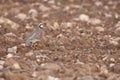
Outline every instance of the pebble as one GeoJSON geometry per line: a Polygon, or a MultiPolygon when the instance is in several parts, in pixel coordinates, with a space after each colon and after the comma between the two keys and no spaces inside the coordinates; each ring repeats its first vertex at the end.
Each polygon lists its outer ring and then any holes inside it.
{"type": "Polygon", "coordinates": [[[32,17],[37,17],[38,13],[36,9],[30,9],[28,13],[32,15],[32,17]]]}
{"type": "Polygon", "coordinates": [[[115,62],[115,59],[114,58],[110,58],[111,63],[112,62],[115,62]]]}
{"type": "Polygon", "coordinates": [[[56,71],[60,70],[62,68],[60,66],[54,63],[47,63],[45,64],[41,64],[41,69],[49,70],[56,71]]]}
{"type": "Polygon", "coordinates": [[[118,46],[120,44],[118,42],[114,40],[110,40],[109,43],[115,46],[118,46]]]}
{"type": "Polygon", "coordinates": [[[101,22],[101,20],[96,18],[91,18],[89,21],[90,24],[95,25],[102,23],[101,22]]]}
{"type": "Polygon", "coordinates": [[[60,9],[61,8],[55,5],[51,5],[51,9],[52,8],[56,10],[60,9]]]}
{"type": "Polygon", "coordinates": [[[15,69],[21,69],[20,65],[18,63],[14,63],[13,66],[15,69]]]}
{"type": "Polygon", "coordinates": [[[20,45],[25,47],[25,43],[21,43],[20,45]]]}
{"type": "Polygon", "coordinates": [[[71,22],[67,22],[66,25],[67,28],[73,27],[73,24],[71,22]]]}
{"type": "Polygon", "coordinates": [[[117,27],[115,30],[115,34],[120,35],[120,27],[117,27]]]}
{"type": "Polygon", "coordinates": [[[96,30],[100,32],[104,32],[105,31],[103,27],[95,27],[96,30]]]}
{"type": "Polygon", "coordinates": [[[75,80],[93,80],[95,79],[91,76],[85,76],[81,77],[79,77],[75,80]]]}
{"type": "Polygon", "coordinates": [[[48,79],[46,80],[60,80],[60,79],[52,76],[48,76],[48,79]]]}
{"type": "Polygon", "coordinates": [[[68,38],[62,34],[58,34],[56,38],[58,39],[58,44],[68,43],[66,42],[68,42],[68,38]]]}
{"type": "Polygon", "coordinates": [[[107,6],[104,6],[105,11],[106,10],[109,10],[110,9],[109,6],[105,5],[107,6]]]}
{"type": "Polygon", "coordinates": [[[47,27],[48,25],[50,29],[55,30],[59,29],[60,27],[58,23],[56,22],[54,22],[53,25],[47,24],[47,27]]]}
{"type": "Polygon", "coordinates": [[[81,14],[79,17],[80,20],[83,21],[88,22],[89,20],[89,16],[85,14],[81,14]]]}
{"type": "Polygon", "coordinates": [[[109,65],[110,69],[111,68],[115,66],[115,65],[116,64],[112,63],[110,64],[109,65]]]}
{"type": "Polygon", "coordinates": [[[37,77],[37,73],[35,72],[33,72],[32,75],[32,77],[35,77],[33,78],[37,77]]]}
{"type": "Polygon", "coordinates": [[[118,21],[115,26],[116,27],[120,27],[120,21],[118,21]]]}
{"type": "Polygon", "coordinates": [[[63,27],[68,28],[72,27],[73,24],[70,22],[62,22],[61,25],[63,27]]]}
{"type": "Polygon", "coordinates": [[[0,80],[6,80],[4,78],[0,78],[0,80]]]}
{"type": "Polygon", "coordinates": [[[48,4],[55,4],[55,0],[48,0],[48,4]]]}
{"type": "Polygon", "coordinates": [[[13,56],[14,55],[10,53],[8,54],[7,54],[6,58],[12,58],[13,56]]]}
{"type": "Polygon", "coordinates": [[[47,2],[49,0],[44,0],[42,1],[47,2]]]}
{"type": "Polygon", "coordinates": [[[2,36],[6,36],[7,37],[9,36],[12,37],[10,36],[17,37],[14,33],[10,32],[5,34],[2,36]]]}
{"type": "Polygon", "coordinates": [[[0,70],[2,70],[4,68],[3,65],[0,65],[0,70]]]}
{"type": "Polygon", "coordinates": [[[69,6],[65,6],[63,10],[63,11],[67,11],[71,8],[69,6]]]}
{"type": "Polygon", "coordinates": [[[16,53],[17,51],[17,46],[15,46],[11,48],[8,48],[7,52],[10,53],[16,53]]]}
{"type": "Polygon", "coordinates": [[[23,21],[24,20],[27,18],[27,15],[23,13],[20,13],[15,16],[15,17],[23,21]]]}
{"type": "Polygon", "coordinates": [[[114,15],[117,20],[120,16],[118,13],[115,13],[114,15]]]}
{"type": "Polygon", "coordinates": [[[19,25],[15,23],[11,23],[11,28],[17,30],[19,27],[19,25]]]}
{"type": "Polygon", "coordinates": [[[46,18],[50,15],[48,13],[44,13],[42,16],[44,18],[46,18]]]}
{"type": "Polygon", "coordinates": [[[5,61],[0,60],[0,65],[4,65],[5,61]]]}
{"type": "Polygon", "coordinates": [[[46,5],[40,5],[39,8],[42,12],[45,12],[50,10],[50,8],[45,6],[46,5]]]}
{"type": "Polygon", "coordinates": [[[120,73],[120,64],[119,63],[113,66],[114,70],[116,73],[120,73]]]}
{"type": "Polygon", "coordinates": [[[120,38],[120,37],[116,37],[118,38],[110,38],[109,43],[115,46],[119,46],[120,38]]]}
{"type": "Polygon", "coordinates": [[[102,6],[104,4],[100,1],[96,1],[95,4],[97,6],[102,6]]]}
{"type": "Polygon", "coordinates": [[[53,27],[54,25],[53,30],[55,30],[59,29],[59,26],[60,28],[59,24],[56,22],[54,22],[54,23],[53,27]]]}
{"type": "Polygon", "coordinates": [[[113,16],[109,13],[104,13],[105,17],[107,18],[111,18],[113,16]]]}
{"type": "Polygon", "coordinates": [[[101,72],[99,73],[104,76],[108,75],[109,71],[108,72],[107,66],[103,65],[102,65],[100,69],[101,72]]]}
{"type": "Polygon", "coordinates": [[[9,24],[11,28],[17,30],[19,27],[19,25],[11,20],[3,17],[0,17],[0,24],[4,23],[5,24],[9,24]]]}
{"type": "Polygon", "coordinates": [[[33,52],[31,51],[27,53],[26,52],[25,56],[32,56],[33,54],[33,52]]]}
{"type": "Polygon", "coordinates": [[[33,26],[31,26],[28,24],[26,24],[25,28],[28,29],[33,29],[33,26]]]}

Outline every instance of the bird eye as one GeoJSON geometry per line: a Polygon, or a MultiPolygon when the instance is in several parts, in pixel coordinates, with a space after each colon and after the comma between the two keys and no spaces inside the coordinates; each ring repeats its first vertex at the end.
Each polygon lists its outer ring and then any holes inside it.
{"type": "Polygon", "coordinates": [[[39,28],[42,29],[43,29],[43,25],[41,24],[39,24],[39,28]]]}

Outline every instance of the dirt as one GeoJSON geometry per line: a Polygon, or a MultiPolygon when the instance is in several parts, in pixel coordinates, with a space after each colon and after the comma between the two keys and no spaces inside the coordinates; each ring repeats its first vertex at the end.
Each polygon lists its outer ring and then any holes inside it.
{"type": "Polygon", "coordinates": [[[1,0],[0,3],[0,80],[120,80],[120,53],[119,55],[120,49],[120,1],[118,0],[1,0]],[[29,46],[25,46],[26,40],[30,33],[36,29],[39,23],[42,23],[44,27],[44,33],[43,38],[33,43],[31,42],[29,46]]]}

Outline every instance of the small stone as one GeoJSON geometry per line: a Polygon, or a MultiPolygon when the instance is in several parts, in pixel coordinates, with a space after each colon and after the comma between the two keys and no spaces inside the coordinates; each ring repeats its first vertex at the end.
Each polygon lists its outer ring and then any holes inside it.
{"type": "Polygon", "coordinates": [[[106,74],[107,76],[109,72],[106,66],[104,65],[102,65],[100,69],[101,73],[100,71],[100,75],[106,76],[106,74]]]}
{"type": "Polygon", "coordinates": [[[0,65],[0,70],[2,70],[4,68],[3,65],[0,65]]]}
{"type": "Polygon", "coordinates": [[[21,69],[19,64],[18,63],[14,63],[13,66],[15,69],[21,69]]]}
{"type": "Polygon", "coordinates": [[[19,25],[15,23],[13,23],[11,27],[13,29],[17,30],[19,27],[19,25]]]}
{"type": "Polygon", "coordinates": [[[20,44],[20,45],[25,47],[25,43],[24,43],[20,44]]]}
{"type": "Polygon", "coordinates": [[[107,18],[111,18],[113,16],[109,13],[104,13],[105,17],[107,18]]]}
{"type": "Polygon", "coordinates": [[[16,37],[16,35],[14,33],[10,32],[11,33],[7,33],[2,36],[9,37],[7,36],[12,37],[16,37]]]}
{"type": "Polygon", "coordinates": [[[80,20],[83,21],[88,22],[89,20],[89,16],[85,14],[81,14],[79,17],[80,20]]]}
{"type": "Polygon", "coordinates": [[[109,10],[109,6],[105,5],[107,6],[104,6],[105,11],[106,10],[109,10]]]}
{"type": "Polygon", "coordinates": [[[93,80],[95,79],[91,76],[85,76],[81,77],[79,77],[75,80],[93,80]]]}
{"type": "Polygon", "coordinates": [[[59,29],[60,27],[58,23],[56,22],[54,22],[53,25],[47,24],[47,27],[48,25],[50,29],[55,30],[59,29]]]}
{"type": "Polygon", "coordinates": [[[68,43],[66,42],[68,42],[68,38],[62,34],[58,34],[56,38],[58,39],[58,44],[68,43]]]}
{"type": "Polygon", "coordinates": [[[46,18],[50,15],[48,13],[44,13],[42,16],[44,18],[46,18]]]}
{"type": "Polygon", "coordinates": [[[3,22],[5,24],[9,24],[11,28],[17,30],[19,27],[19,25],[11,20],[3,17],[0,17],[0,21],[1,25],[3,22]]]}
{"type": "Polygon", "coordinates": [[[67,22],[66,25],[67,28],[73,27],[72,23],[71,22],[67,22]]]}
{"type": "Polygon", "coordinates": [[[116,64],[112,63],[108,66],[111,68],[115,66],[115,65],[116,64]]]}
{"type": "Polygon", "coordinates": [[[36,59],[37,63],[38,62],[42,61],[40,59],[36,59]]]}
{"type": "Polygon", "coordinates": [[[101,22],[101,20],[96,18],[91,18],[89,21],[90,24],[95,25],[102,23],[101,22]]]}
{"type": "Polygon", "coordinates": [[[103,32],[104,30],[104,28],[102,27],[95,27],[96,30],[100,32],[103,32]]]}
{"type": "Polygon", "coordinates": [[[44,0],[42,1],[47,2],[49,0],[44,0]]]}
{"type": "Polygon", "coordinates": [[[0,65],[4,65],[5,61],[0,60],[0,65]]]}
{"type": "Polygon", "coordinates": [[[45,64],[41,64],[41,69],[49,70],[56,71],[60,70],[62,68],[58,65],[53,63],[47,63],[45,64]]]}
{"type": "Polygon", "coordinates": [[[33,54],[33,52],[31,51],[27,53],[26,52],[25,56],[32,56],[33,54]]]}
{"type": "MultiPolygon", "coordinates": [[[[115,34],[120,35],[120,27],[119,27],[115,29],[115,34]]],[[[119,24],[119,26],[120,26],[120,25],[119,24]]]]}
{"type": "Polygon", "coordinates": [[[15,17],[23,21],[24,20],[27,18],[27,15],[23,13],[20,13],[15,16],[15,17]]]}
{"type": "Polygon", "coordinates": [[[114,15],[117,20],[120,16],[118,13],[115,13],[114,15]]]}
{"type": "Polygon", "coordinates": [[[19,72],[13,72],[9,70],[8,71],[4,71],[4,76],[5,80],[7,79],[8,80],[30,80],[28,77],[28,75],[21,72],[17,73],[19,72]]]}
{"type": "Polygon", "coordinates": [[[51,9],[52,8],[56,10],[60,9],[61,8],[55,5],[51,5],[51,9]]]}
{"type": "Polygon", "coordinates": [[[118,46],[120,44],[118,42],[114,40],[110,40],[109,43],[115,46],[118,46]]]}
{"type": "Polygon", "coordinates": [[[32,75],[32,77],[35,77],[33,78],[37,77],[37,73],[35,72],[33,72],[32,75]]]}
{"type": "Polygon", "coordinates": [[[119,31],[120,29],[120,22],[119,20],[115,26],[119,31]]]}
{"type": "Polygon", "coordinates": [[[110,58],[111,63],[112,62],[115,62],[115,59],[114,58],[110,58]]]}
{"type": "Polygon", "coordinates": [[[97,6],[102,6],[103,5],[101,1],[96,1],[95,4],[97,6]]]}
{"type": "Polygon", "coordinates": [[[114,68],[113,66],[115,72],[118,73],[120,73],[120,64],[119,63],[115,65],[114,64],[114,68]]]}
{"type": "Polygon", "coordinates": [[[50,10],[50,8],[45,6],[46,5],[40,5],[39,8],[42,12],[45,12],[50,10]]]}
{"type": "Polygon", "coordinates": [[[48,79],[46,80],[60,80],[60,79],[52,76],[48,76],[48,79]]]}
{"type": "Polygon", "coordinates": [[[6,80],[4,78],[0,78],[0,80],[6,80]]]}
{"type": "Polygon", "coordinates": [[[71,8],[69,6],[64,6],[66,7],[62,10],[67,11],[71,8]]]}
{"type": "Polygon", "coordinates": [[[54,22],[54,26],[53,24],[54,27],[53,30],[59,29],[60,26],[59,25],[57,22],[54,22]]]}
{"type": "Polygon", "coordinates": [[[3,35],[5,39],[6,40],[8,41],[6,42],[17,42],[15,41],[19,39],[18,38],[14,33],[10,32],[8,33],[7,33],[3,35]]]}
{"type": "Polygon", "coordinates": [[[1,17],[0,20],[1,25],[3,23],[8,19],[1,17]]]}
{"type": "Polygon", "coordinates": [[[31,26],[28,24],[26,24],[25,28],[28,29],[33,29],[33,26],[31,26]]]}
{"type": "Polygon", "coordinates": [[[120,22],[119,20],[115,26],[116,27],[120,27],[120,22]]]}
{"type": "Polygon", "coordinates": [[[8,48],[7,52],[10,53],[16,53],[17,51],[17,46],[15,46],[11,48],[8,48]]]}
{"type": "Polygon", "coordinates": [[[28,13],[32,15],[33,17],[37,17],[38,13],[36,9],[30,9],[28,13]]]}
{"type": "Polygon", "coordinates": [[[48,4],[55,4],[55,0],[48,0],[48,4]]]}
{"type": "Polygon", "coordinates": [[[5,57],[8,58],[12,58],[13,56],[14,55],[10,53],[5,57]]]}

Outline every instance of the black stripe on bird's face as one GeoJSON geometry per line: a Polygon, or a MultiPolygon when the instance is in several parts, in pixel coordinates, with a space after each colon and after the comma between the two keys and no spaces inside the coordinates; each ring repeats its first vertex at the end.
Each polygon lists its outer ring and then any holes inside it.
{"type": "Polygon", "coordinates": [[[43,24],[39,23],[41,24],[38,25],[39,29],[43,29],[43,24]]]}

